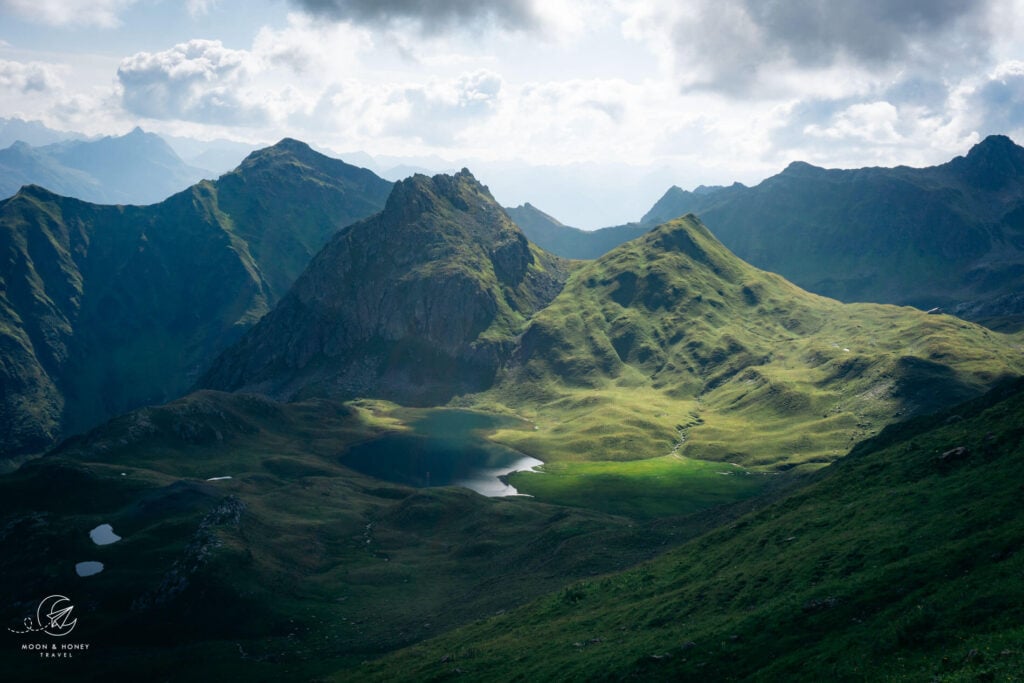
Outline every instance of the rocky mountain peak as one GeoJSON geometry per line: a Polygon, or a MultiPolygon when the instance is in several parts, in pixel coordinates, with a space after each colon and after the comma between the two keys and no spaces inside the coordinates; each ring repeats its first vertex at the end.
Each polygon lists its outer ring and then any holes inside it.
{"type": "Polygon", "coordinates": [[[990,135],[972,148],[966,156],[954,158],[948,165],[954,173],[970,184],[993,192],[1012,185],[1019,185],[1024,175],[1024,148],[1017,145],[1008,137],[1003,135],[990,135]]]}
{"type": "Polygon", "coordinates": [[[560,290],[566,276],[561,261],[532,247],[486,189],[467,169],[454,175],[414,176],[396,183],[382,213],[342,230],[314,260],[281,305],[215,363],[202,386],[235,389],[246,387],[278,396],[318,393],[334,396],[377,395],[408,402],[430,400],[490,385],[524,317],[547,304],[560,290]]]}

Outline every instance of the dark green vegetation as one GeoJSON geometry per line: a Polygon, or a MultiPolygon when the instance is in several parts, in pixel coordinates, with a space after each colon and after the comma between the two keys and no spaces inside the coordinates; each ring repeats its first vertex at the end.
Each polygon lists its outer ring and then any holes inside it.
{"type": "Polygon", "coordinates": [[[0,457],[43,451],[62,435],[73,433],[133,407],[166,401],[184,393],[216,354],[233,342],[283,295],[314,255],[337,229],[380,209],[392,185],[369,172],[317,154],[300,142],[288,140],[250,155],[235,171],[214,182],[206,181],[153,206],[101,206],[58,196],[35,185],[0,203],[0,358],[0,457]]]}
{"type": "Polygon", "coordinates": [[[814,477],[810,485],[628,571],[577,582],[526,607],[468,626],[353,671],[338,672],[337,680],[441,680],[459,670],[464,680],[650,680],[875,681],[879,680],[1020,681],[1024,665],[1021,622],[1024,617],[1024,563],[1020,473],[1024,455],[1024,384],[1019,382],[949,412],[890,427],[814,477]]]}
{"type": "Polygon", "coordinates": [[[696,213],[722,243],[747,262],[783,276],[807,290],[848,302],[875,302],[917,306],[926,310],[935,306],[998,329],[1021,329],[1024,301],[1019,293],[1024,285],[1024,150],[1004,136],[991,136],[965,155],[940,166],[918,169],[905,167],[828,170],[798,162],[754,187],[700,188],[692,193],[673,186],[637,224],[580,234],[552,220],[542,221],[522,206],[513,213],[531,239],[569,258],[592,258],[610,247],[634,238],[640,228],[650,228],[688,213],[696,213]]]}
{"type": "Polygon", "coordinates": [[[202,179],[209,172],[188,165],[181,160],[162,138],[137,128],[122,137],[106,137],[91,141],[81,140],[62,141],[38,147],[19,141],[0,151],[0,197],[6,198],[15,194],[23,185],[37,185],[45,187],[54,193],[87,201],[106,204],[148,204],[158,202],[202,179]]]}
{"type": "Polygon", "coordinates": [[[201,392],[159,408],[146,408],[121,417],[0,478],[0,667],[6,680],[108,676],[107,680],[309,680],[372,658],[560,588],[568,581],[629,567],[708,525],[707,519],[638,523],[627,518],[542,504],[527,498],[485,498],[465,489],[414,489],[370,479],[338,465],[345,449],[401,425],[387,419],[372,401],[345,405],[320,400],[282,405],[254,395],[201,392]],[[27,637],[6,631],[33,613],[40,598],[57,591],[67,594],[76,605],[75,641],[92,643],[90,654],[52,669],[17,649],[27,637]],[[88,531],[107,522],[123,540],[103,547],[92,544],[88,531]],[[74,576],[76,562],[102,561],[103,572],[85,579],[74,576]]]}

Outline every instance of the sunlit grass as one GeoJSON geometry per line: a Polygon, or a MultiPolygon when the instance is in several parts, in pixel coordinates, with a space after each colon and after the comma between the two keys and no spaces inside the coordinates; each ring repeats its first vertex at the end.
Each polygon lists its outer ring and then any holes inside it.
{"type": "Polygon", "coordinates": [[[624,462],[556,462],[539,467],[537,472],[519,472],[510,477],[511,482],[520,492],[534,496],[540,501],[594,509],[610,513],[646,518],[688,514],[719,505],[725,505],[757,494],[772,474],[727,464],[699,461],[673,454],[652,459],[624,462]]]}

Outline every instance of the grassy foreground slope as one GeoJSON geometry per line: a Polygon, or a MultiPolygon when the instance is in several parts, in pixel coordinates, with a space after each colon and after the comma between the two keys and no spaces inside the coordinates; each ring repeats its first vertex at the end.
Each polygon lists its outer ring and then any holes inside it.
{"type": "Polygon", "coordinates": [[[576,583],[526,607],[467,627],[352,671],[339,672],[335,680],[440,680],[459,673],[461,680],[654,680],[873,681],[878,680],[1019,681],[1024,670],[1024,584],[1019,580],[1024,568],[1024,517],[1020,504],[1024,450],[1024,383],[1018,381],[948,412],[892,426],[816,475],[817,481],[777,502],[673,550],[638,568],[576,583]]]}
{"type": "Polygon", "coordinates": [[[639,523],[629,518],[552,506],[522,497],[492,499],[458,488],[415,489],[374,480],[339,465],[339,455],[349,446],[402,426],[388,419],[379,403],[364,401],[348,405],[319,400],[283,405],[255,395],[200,392],[161,407],[142,409],[117,418],[0,478],[0,663],[5,680],[312,680],[557,590],[572,580],[625,568],[655,555],[705,521],[639,523]],[[76,604],[76,642],[92,643],[91,651],[55,669],[19,648],[29,637],[8,632],[33,613],[41,597],[64,594],[76,604]],[[96,546],[88,531],[106,523],[123,539],[111,545],[96,546]],[[76,562],[103,562],[101,574],[76,577],[76,562]]]}
{"type": "Polygon", "coordinates": [[[841,303],[806,292],[777,276],[754,268],[730,253],[693,215],[667,223],[574,271],[559,296],[530,320],[499,383],[487,393],[463,398],[465,403],[495,410],[514,410],[538,424],[535,432],[498,434],[500,439],[545,461],[632,460],[662,456],[672,452],[695,459],[723,461],[746,466],[789,466],[827,463],[894,420],[936,410],[980,394],[999,379],[1022,371],[1021,338],[1000,334],[952,317],[883,305],[841,303]]]}

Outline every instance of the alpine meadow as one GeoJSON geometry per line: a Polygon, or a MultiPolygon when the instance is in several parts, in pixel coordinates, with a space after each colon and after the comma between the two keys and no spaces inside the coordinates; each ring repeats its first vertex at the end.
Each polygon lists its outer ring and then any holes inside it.
{"type": "Polygon", "coordinates": [[[390,2],[286,0],[52,2],[0,2],[0,679],[12,681],[944,681],[1024,682],[1024,147],[1024,11],[1015,0],[963,4],[626,0],[622,2],[390,2]]]}

